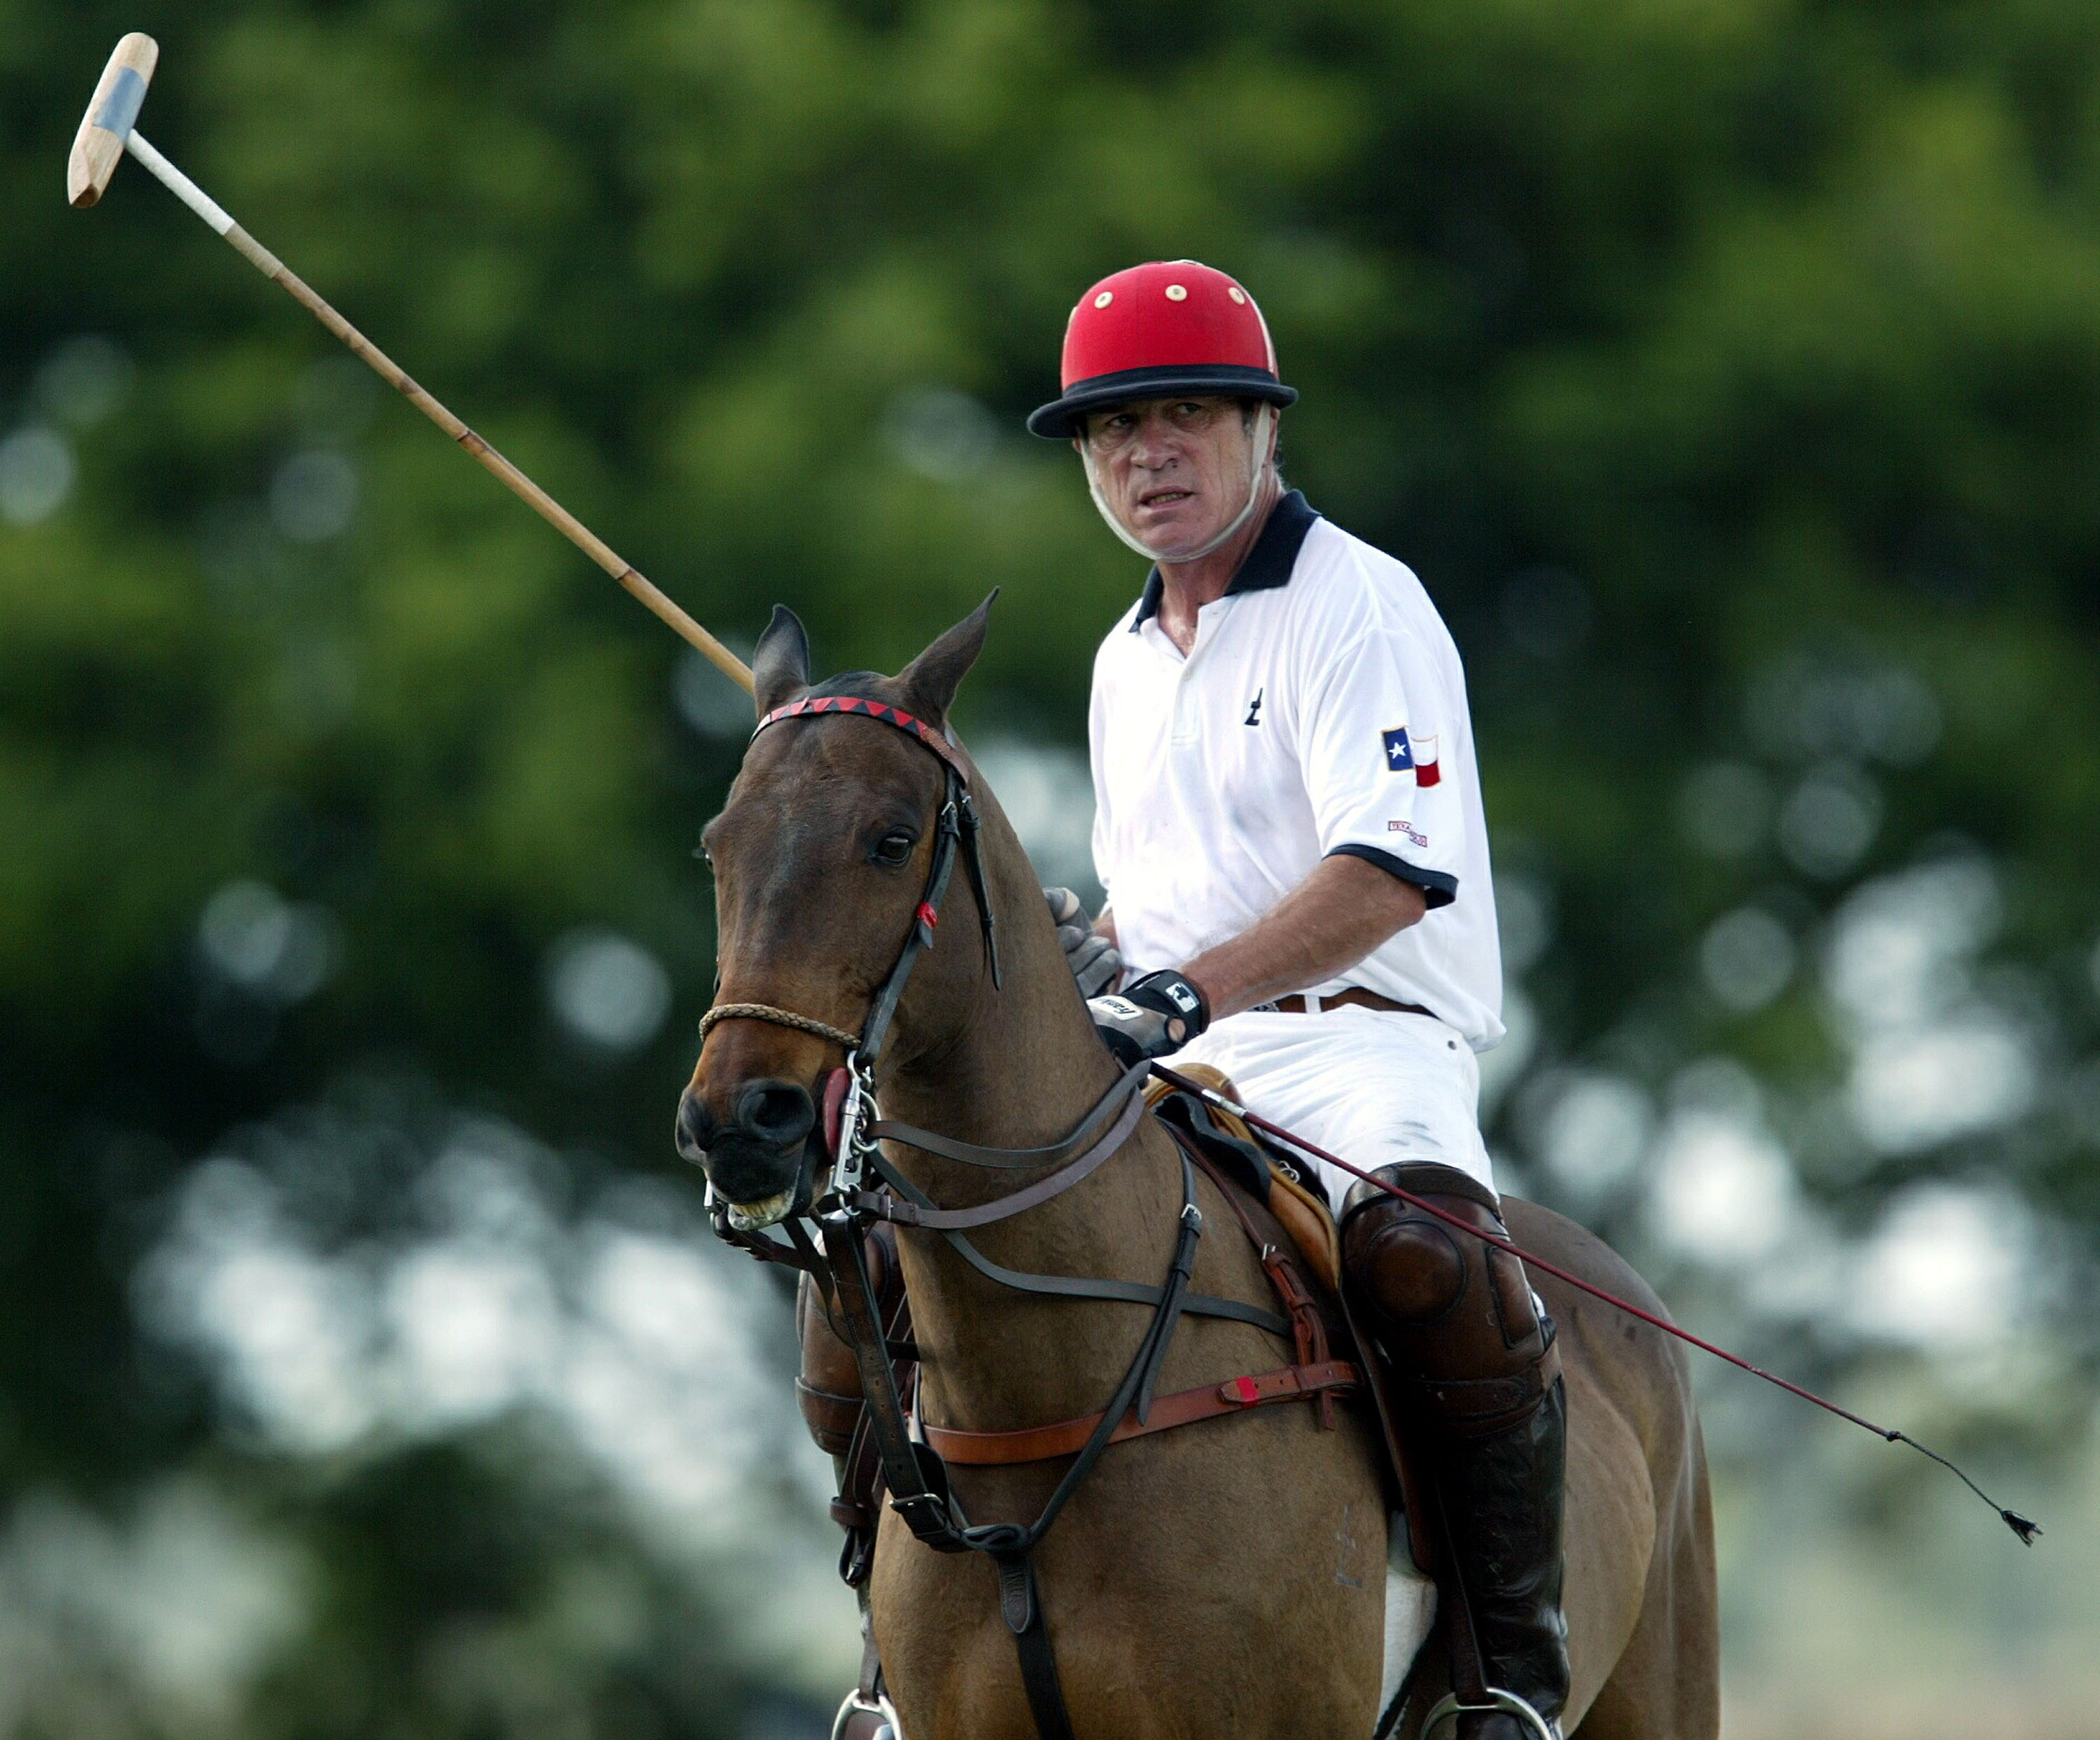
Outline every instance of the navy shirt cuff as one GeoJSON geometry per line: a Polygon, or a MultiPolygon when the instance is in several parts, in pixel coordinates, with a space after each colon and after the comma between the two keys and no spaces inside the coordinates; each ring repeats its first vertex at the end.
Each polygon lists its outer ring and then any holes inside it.
{"type": "Polygon", "coordinates": [[[1420,888],[1425,897],[1427,908],[1432,911],[1453,903],[1458,887],[1457,877],[1445,872],[1417,867],[1389,852],[1372,846],[1351,843],[1335,847],[1327,856],[1346,855],[1358,858],[1379,868],[1399,880],[1420,888]]]}

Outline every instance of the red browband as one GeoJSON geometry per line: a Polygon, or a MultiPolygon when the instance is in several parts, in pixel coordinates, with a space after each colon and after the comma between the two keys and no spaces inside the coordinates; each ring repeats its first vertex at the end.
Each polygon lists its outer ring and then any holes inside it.
{"type": "Polygon", "coordinates": [[[969,777],[968,770],[944,735],[915,716],[890,704],[861,696],[835,696],[803,699],[775,709],[761,718],[754,730],[753,737],[774,723],[792,718],[833,714],[858,715],[870,718],[907,732],[939,757],[967,785],[969,777]]]}

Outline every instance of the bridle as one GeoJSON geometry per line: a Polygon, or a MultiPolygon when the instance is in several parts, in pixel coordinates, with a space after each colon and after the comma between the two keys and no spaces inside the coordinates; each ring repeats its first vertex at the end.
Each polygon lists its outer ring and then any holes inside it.
{"type": "MultiPolygon", "coordinates": [[[[981,820],[970,795],[968,768],[942,733],[901,708],[871,698],[845,695],[809,697],[774,709],[759,720],[752,740],[774,725],[801,718],[862,716],[902,731],[937,756],[944,768],[944,787],[929,877],[905,941],[857,1033],[796,1011],[752,1001],[717,1004],[700,1020],[702,1041],[723,1020],[752,1019],[809,1033],[840,1047],[845,1063],[826,1078],[819,1137],[833,1164],[828,1187],[819,1197],[805,1176],[784,1212],[792,1240],[805,1214],[828,1230],[833,1221],[886,1221],[940,1232],[983,1274],[1021,1291],[1158,1305],[1162,1290],[1134,1283],[1029,1275],[993,1264],[960,1234],[1034,1208],[1077,1184],[1123,1146],[1143,1115],[1142,1089],[1150,1071],[1142,1064],[1125,1072],[1061,1141],[1039,1147],[1004,1150],[972,1143],[876,1116],[875,1075],[889,1028],[919,956],[933,945],[941,906],[958,856],[963,860],[977,905],[995,990],[1003,985],[994,917],[979,846],[981,820]],[[942,1209],[889,1164],[879,1146],[888,1139],[960,1164],[999,1171],[1052,1171],[989,1203],[966,1208],[942,1209]],[[885,1189],[868,1188],[871,1173],[885,1189]]],[[[719,1234],[758,1255],[810,1271],[820,1283],[827,1279],[799,1248],[792,1257],[771,1241],[749,1238],[759,1230],[709,1189],[709,1208],[719,1234]]],[[[1205,1300],[1206,1314],[1230,1317],[1277,1331],[1287,1327],[1277,1315],[1233,1301],[1205,1300]]],[[[1192,1186],[1186,1201],[1197,1223],[1192,1186]]]]}
{"type": "MultiPolygon", "coordinates": [[[[943,792],[936,820],[935,843],[926,883],[898,956],[871,1001],[858,1034],[797,1012],[757,1003],[717,1004],[704,1014],[699,1026],[703,1045],[713,1027],[727,1019],[757,1020],[809,1033],[840,1046],[845,1054],[843,1072],[827,1080],[823,1137],[835,1159],[832,1190],[860,1188],[868,1141],[863,1128],[874,1103],[874,1074],[896,1012],[920,953],[933,947],[941,907],[958,857],[962,859],[978,910],[984,945],[995,990],[1003,984],[995,916],[983,869],[980,843],[982,821],[970,793],[968,769],[943,733],[901,708],[872,698],[840,695],[803,698],[774,709],[758,720],[752,741],[774,726],[795,719],[832,716],[863,716],[902,731],[938,757],[943,769],[943,792]]],[[[788,1208],[791,1215],[805,1205],[812,1184],[805,1171],[788,1208]]],[[[725,1206],[728,1222],[737,1231],[755,1232],[761,1225],[725,1206]]]]}

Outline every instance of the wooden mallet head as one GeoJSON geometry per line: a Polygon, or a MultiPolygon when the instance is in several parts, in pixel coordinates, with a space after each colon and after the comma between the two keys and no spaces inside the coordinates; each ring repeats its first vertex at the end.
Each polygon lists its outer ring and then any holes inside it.
{"type": "Polygon", "coordinates": [[[158,47],[153,38],[135,31],[121,39],[105,68],[77,131],[68,164],[68,197],[73,206],[86,208],[99,200],[123,154],[157,62],[158,47]]]}

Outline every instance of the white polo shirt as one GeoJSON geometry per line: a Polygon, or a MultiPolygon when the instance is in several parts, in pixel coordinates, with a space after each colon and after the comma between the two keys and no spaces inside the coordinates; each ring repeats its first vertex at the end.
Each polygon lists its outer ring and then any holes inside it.
{"type": "Polygon", "coordinates": [[[1096,870],[1113,911],[1119,947],[1132,974],[1175,966],[1249,929],[1330,855],[1355,855],[1424,890],[1430,911],[1336,979],[1299,988],[1318,996],[1357,986],[1431,1010],[1477,1052],[1502,1039],[1502,979],[1489,850],[1461,661],[1449,634],[1418,578],[1405,565],[1319,518],[1295,490],[1282,499],[1224,597],[1201,607],[1193,648],[1185,659],[1156,620],[1162,585],[1157,572],[1096,653],[1090,717],[1096,870]]]}

